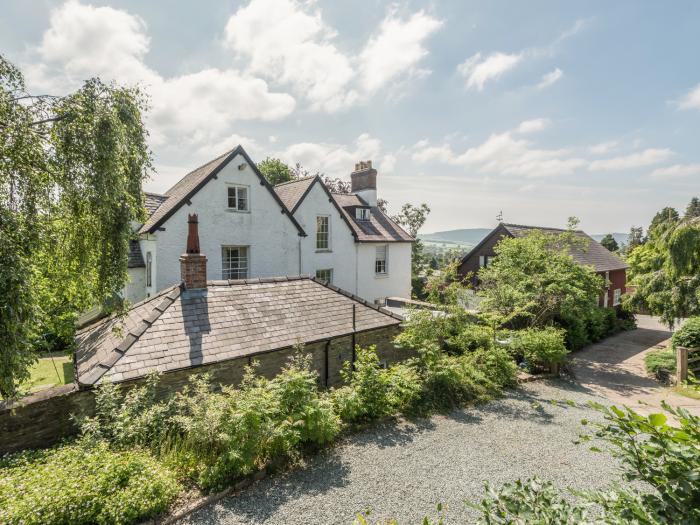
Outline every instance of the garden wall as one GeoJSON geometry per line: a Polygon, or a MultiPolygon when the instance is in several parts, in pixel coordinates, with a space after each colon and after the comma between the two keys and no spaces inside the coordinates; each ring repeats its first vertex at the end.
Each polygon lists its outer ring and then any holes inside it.
{"type": "MultiPolygon", "coordinates": [[[[75,384],[53,388],[15,401],[0,401],[0,454],[24,449],[48,447],[67,437],[75,434],[78,430],[72,415],[87,416],[94,413],[95,403],[93,390],[79,390],[75,384]]],[[[165,397],[179,390],[188,383],[190,376],[197,373],[209,373],[214,384],[231,385],[239,384],[243,376],[245,366],[255,359],[259,364],[258,373],[269,378],[274,377],[280,371],[295,350],[289,348],[174,372],[163,374],[159,383],[159,397],[165,397]]],[[[305,345],[305,351],[313,354],[313,366],[318,373],[320,386],[333,386],[340,383],[343,363],[353,359],[353,336],[346,336],[326,341],[321,341],[305,345]]],[[[398,326],[385,328],[354,334],[355,343],[364,347],[376,344],[380,360],[390,364],[412,356],[412,352],[394,347],[393,340],[400,330],[398,326]]],[[[141,381],[122,383],[127,388],[139,385],[141,381]]]]}

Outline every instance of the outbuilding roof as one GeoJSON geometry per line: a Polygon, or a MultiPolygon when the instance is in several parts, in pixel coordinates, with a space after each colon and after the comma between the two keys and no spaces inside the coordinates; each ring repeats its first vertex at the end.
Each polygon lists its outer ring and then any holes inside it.
{"type": "Polygon", "coordinates": [[[183,205],[189,201],[207,182],[213,178],[234,158],[239,154],[243,157],[259,179],[261,184],[267,189],[281,208],[283,212],[298,230],[300,235],[306,235],[304,231],[288,210],[277,194],[261,173],[242,147],[238,145],[237,147],[221,155],[187,174],[161,197],[166,197],[150,216],[138,232],[142,234],[154,232],[173,214],[183,205]]]}
{"type": "Polygon", "coordinates": [[[80,331],[77,336],[76,377],[79,384],[93,385],[104,379],[119,382],[140,378],[153,371],[166,372],[209,364],[290,347],[296,344],[317,342],[350,334],[400,324],[402,318],[383,308],[371,304],[349,293],[306,276],[265,279],[253,279],[229,281],[211,281],[205,290],[185,290],[178,284],[132,307],[123,318],[115,317],[102,320],[80,331]]]}

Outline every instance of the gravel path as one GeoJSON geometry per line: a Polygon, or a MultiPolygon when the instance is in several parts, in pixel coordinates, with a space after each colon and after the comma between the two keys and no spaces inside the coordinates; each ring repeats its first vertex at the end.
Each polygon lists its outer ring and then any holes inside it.
{"type": "Polygon", "coordinates": [[[447,504],[448,523],[472,522],[477,514],[462,504],[464,500],[478,501],[483,494],[483,479],[497,485],[536,474],[561,486],[582,489],[600,487],[610,482],[617,463],[609,455],[590,452],[587,446],[572,444],[581,430],[580,419],[601,419],[595,410],[577,405],[592,399],[603,401],[578,385],[562,380],[532,382],[508,393],[506,397],[479,407],[473,407],[414,423],[388,424],[351,436],[338,445],[312,458],[304,468],[262,480],[241,493],[199,510],[181,524],[352,524],[356,513],[372,508],[371,519],[378,522],[394,517],[403,525],[419,523],[426,514],[432,515],[438,502],[447,504]],[[564,403],[552,404],[551,399],[578,403],[574,408],[564,403]]]}

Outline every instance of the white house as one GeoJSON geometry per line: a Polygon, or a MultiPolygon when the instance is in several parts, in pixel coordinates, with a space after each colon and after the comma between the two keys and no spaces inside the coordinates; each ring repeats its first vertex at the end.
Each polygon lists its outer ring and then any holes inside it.
{"type": "Polygon", "coordinates": [[[319,177],[310,177],[271,187],[242,147],[239,146],[189,173],[163,195],[146,193],[147,222],[138,229],[139,240],[132,242],[129,263],[130,282],[123,293],[133,303],[181,281],[179,257],[185,250],[188,214],[198,214],[201,252],[208,258],[208,279],[241,279],[310,274],[369,301],[383,302],[387,297],[411,297],[411,237],[377,207],[376,188],[377,173],[369,161],[358,163],[352,175],[352,194],[331,194],[319,177]]]}

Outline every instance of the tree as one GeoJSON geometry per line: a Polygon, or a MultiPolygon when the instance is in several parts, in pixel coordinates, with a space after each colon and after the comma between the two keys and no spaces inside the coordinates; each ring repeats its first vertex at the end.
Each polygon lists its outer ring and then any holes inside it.
{"type": "Polygon", "coordinates": [[[612,234],[608,233],[601,239],[600,244],[604,247],[611,252],[615,252],[619,250],[619,246],[612,234]]]}
{"type": "Polygon", "coordinates": [[[326,186],[330,192],[340,194],[349,194],[351,191],[351,183],[339,178],[332,178],[327,176],[323,176],[323,181],[326,186]]]}
{"type": "Polygon", "coordinates": [[[700,217],[700,199],[697,197],[693,197],[687,206],[685,214],[685,218],[689,218],[700,217]]]}
{"type": "Polygon", "coordinates": [[[628,236],[628,242],[626,246],[626,254],[630,254],[637,247],[644,243],[643,228],[633,226],[630,228],[630,232],[628,236]]]}
{"type": "Polygon", "coordinates": [[[262,174],[271,185],[275,185],[294,180],[298,178],[289,166],[277,158],[273,158],[267,157],[266,159],[258,163],[257,167],[262,174]]]}
{"type": "Polygon", "coordinates": [[[583,317],[590,308],[595,305],[603,287],[602,279],[589,268],[577,264],[568,252],[581,243],[571,230],[558,235],[547,234],[536,230],[523,237],[513,238],[505,237],[495,247],[496,257],[479,270],[478,276],[481,284],[478,294],[483,298],[480,307],[483,313],[497,316],[513,327],[546,326],[563,314],[583,317]]]}
{"type": "Polygon", "coordinates": [[[647,238],[656,235],[661,235],[666,231],[671,228],[679,221],[680,217],[677,211],[671,207],[665,207],[654,216],[647,231],[647,238]]]}
{"type": "Polygon", "coordinates": [[[13,396],[19,384],[28,377],[28,368],[36,357],[36,350],[60,348],[72,344],[75,320],[79,312],[90,306],[110,302],[112,309],[123,306],[117,295],[128,280],[127,263],[132,221],[144,221],[142,182],[151,170],[151,158],[146,143],[147,133],[141,120],[147,102],[139,89],[108,86],[96,79],[87,80],[81,89],[65,97],[37,96],[27,93],[21,71],[0,55],[0,262],[0,346],[0,396],[13,396]]]}
{"type": "Polygon", "coordinates": [[[407,203],[402,206],[400,213],[391,218],[404,228],[415,240],[412,246],[412,270],[414,294],[418,294],[422,287],[417,281],[426,266],[426,259],[424,255],[424,249],[422,241],[418,237],[418,233],[424,224],[430,211],[431,211],[427,204],[423,203],[418,206],[407,203]]]}

